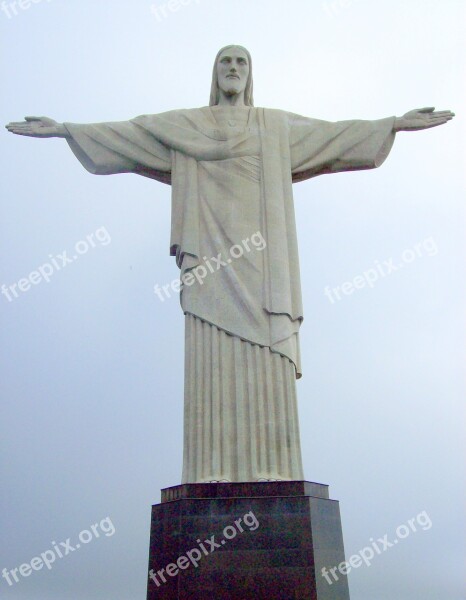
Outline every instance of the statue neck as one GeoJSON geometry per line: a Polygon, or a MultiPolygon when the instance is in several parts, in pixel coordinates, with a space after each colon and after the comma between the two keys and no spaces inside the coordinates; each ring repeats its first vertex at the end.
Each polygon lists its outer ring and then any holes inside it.
{"type": "Polygon", "coordinates": [[[223,106],[246,107],[244,100],[244,91],[238,94],[227,95],[223,90],[219,90],[219,97],[218,106],[223,106]]]}

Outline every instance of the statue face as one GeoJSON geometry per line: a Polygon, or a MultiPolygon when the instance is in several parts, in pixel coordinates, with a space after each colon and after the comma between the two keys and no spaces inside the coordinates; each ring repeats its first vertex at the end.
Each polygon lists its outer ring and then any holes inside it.
{"type": "Polygon", "coordinates": [[[233,47],[224,51],[220,56],[217,63],[217,72],[219,88],[228,96],[239,94],[245,90],[249,74],[249,69],[248,58],[244,51],[238,48],[233,47]]]}

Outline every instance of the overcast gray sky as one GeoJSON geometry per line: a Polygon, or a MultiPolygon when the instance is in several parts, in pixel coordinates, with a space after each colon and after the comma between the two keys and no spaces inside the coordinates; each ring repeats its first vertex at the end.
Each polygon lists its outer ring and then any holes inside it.
{"type": "MultiPolygon", "coordinates": [[[[23,7],[6,0],[0,10],[2,94],[0,100],[1,123],[36,114],[73,122],[113,121],[174,109],[207,105],[212,66],[217,49],[232,42],[244,45],[252,52],[256,104],[323,119],[382,118],[424,106],[457,110],[455,121],[424,132],[398,134],[391,154],[379,170],[320,177],[294,186],[305,318],[301,331],[304,377],[297,384],[305,478],[330,485],[331,497],[340,500],[347,557],[386,534],[393,540],[396,528],[425,511],[433,526],[418,531],[350,574],[351,600],[463,600],[464,472],[460,404],[464,397],[464,66],[464,3],[459,0],[339,1],[277,0],[185,0],[176,12],[160,1],[23,0],[23,7]],[[399,267],[339,300],[329,290],[388,263],[399,267]]],[[[183,385],[183,317],[177,297],[160,303],[152,289],[177,277],[177,266],[169,255],[170,187],[132,174],[98,178],[84,171],[63,140],[38,140],[15,136],[1,129],[2,200],[0,285],[10,286],[62,253],[82,252],[75,261],[15,297],[0,296],[2,327],[1,419],[2,469],[0,569],[12,570],[69,538],[75,543],[80,532],[108,517],[113,526],[78,550],[10,586],[0,578],[0,598],[7,600],[137,600],[145,597],[151,504],[160,501],[160,489],[181,482],[183,385]]]]}

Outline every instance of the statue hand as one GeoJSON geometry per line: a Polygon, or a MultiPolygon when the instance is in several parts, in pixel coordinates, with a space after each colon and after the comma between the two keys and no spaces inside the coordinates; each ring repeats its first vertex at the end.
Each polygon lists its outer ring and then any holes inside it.
{"type": "Polygon", "coordinates": [[[411,110],[401,117],[396,119],[394,127],[394,131],[415,131],[429,128],[444,124],[455,116],[455,114],[448,110],[434,112],[434,107],[426,107],[424,108],[411,110]]]}
{"type": "Polygon", "coordinates": [[[40,138],[55,137],[66,137],[67,133],[66,128],[52,119],[47,117],[39,117],[27,116],[23,122],[12,122],[6,125],[7,130],[14,134],[40,138]]]}

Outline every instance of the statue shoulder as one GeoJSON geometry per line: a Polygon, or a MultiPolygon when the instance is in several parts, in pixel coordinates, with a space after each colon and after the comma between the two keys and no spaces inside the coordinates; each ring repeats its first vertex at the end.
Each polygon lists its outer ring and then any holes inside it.
{"type": "Polygon", "coordinates": [[[261,108],[260,110],[264,111],[265,122],[272,123],[290,129],[293,124],[297,118],[305,118],[298,115],[281,109],[267,108],[261,108]]]}
{"type": "Polygon", "coordinates": [[[193,109],[178,109],[167,111],[161,113],[147,114],[140,115],[132,119],[132,122],[142,124],[147,124],[151,122],[163,120],[164,121],[174,123],[179,123],[187,119],[192,118],[196,116],[196,114],[200,114],[200,109],[195,108],[193,109]]]}

